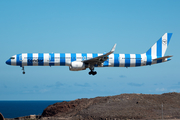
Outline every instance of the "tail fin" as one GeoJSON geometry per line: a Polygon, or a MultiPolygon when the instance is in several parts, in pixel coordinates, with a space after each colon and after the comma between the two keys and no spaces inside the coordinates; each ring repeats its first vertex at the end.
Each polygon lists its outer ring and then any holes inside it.
{"type": "Polygon", "coordinates": [[[173,33],[166,33],[151,47],[146,53],[146,55],[150,55],[154,57],[154,58],[163,57],[166,51],[167,47],[169,44],[172,34],[173,33]]]}

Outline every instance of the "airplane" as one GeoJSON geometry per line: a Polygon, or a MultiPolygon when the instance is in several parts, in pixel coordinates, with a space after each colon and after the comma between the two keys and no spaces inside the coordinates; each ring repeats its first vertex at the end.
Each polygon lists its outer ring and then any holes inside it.
{"type": "Polygon", "coordinates": [[[164,56],[172,35],[172,33],[165,33],[146,53],[140,54],[114,54],[116,43],[113,47],[108,53],[57,53],[24,53],[15,55],[9,58],[6,62],[6,64],[15,66],[19,66],[22,67],[23,73],[24,75],[25,73],[24,67],[27,66],[69,66],[69,70],[71,71],[75,71],[86,70],[88,67],[90,70],[89,75],[95,75],[98,73],[93,69],[96,67],[127,67],[125,68],[132,67],[144,66],[165,62],[170,60],[172,59],[169,58],[173,56],[164,56]]]}

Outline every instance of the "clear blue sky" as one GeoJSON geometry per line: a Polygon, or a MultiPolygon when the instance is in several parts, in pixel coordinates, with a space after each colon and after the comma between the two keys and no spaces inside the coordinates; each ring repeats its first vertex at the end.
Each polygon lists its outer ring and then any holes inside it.
{"type": "Polygon", "coordinates": [[[152,0],[148,1],[140,0],[78,0],[37,0],[39,1],[31,0],[27,1],[21,0],[16,1],[14,0],[0,0],[0,48],[1,52],[0,63],[0,100],[72,100],[80,98],[90,98],[100,96],[118,95],[124,93],[134,93],[155,94],[159,94],[167,92],[180,92],[180,61],[180,46],[180,0],[152,0]],[[98,73],[95,77],[88,75],[89,69],[83,71],[75,72],[69,71],[69,67],[25,67],[26,74],[24,76],[20,67],[6,65],[5,62],[10,56],[20,53],[54,52],[57,53],[88,53],[99,53],[108,52],[116,42],[118,44],[114,53],[143,53],[147,51],[165,32],[169,32],[173,33],[169,46],[165,55],[173,55],[172,61],[167,62],[150,66],[131,68],[95,68],[98,73]]]}

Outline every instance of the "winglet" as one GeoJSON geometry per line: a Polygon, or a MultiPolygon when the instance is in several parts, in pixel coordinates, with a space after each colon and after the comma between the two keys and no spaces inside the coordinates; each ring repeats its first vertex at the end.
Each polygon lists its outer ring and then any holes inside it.
{"type": "Polygon", "coordinates": [[[111,50],[110,52],[113,53],[115,51],[116,45],[116,43],[111,50]]]}

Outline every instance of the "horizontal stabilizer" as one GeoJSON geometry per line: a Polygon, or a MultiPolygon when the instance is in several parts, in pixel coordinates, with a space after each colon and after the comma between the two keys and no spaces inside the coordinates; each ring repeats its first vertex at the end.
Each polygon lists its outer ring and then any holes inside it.
{"type": "Polygon", "coordinates": [[[162,57],[154,59],[152,60],[162,60],[163,59],[173,57],[171,56],[166,56],[162,57]]]}

